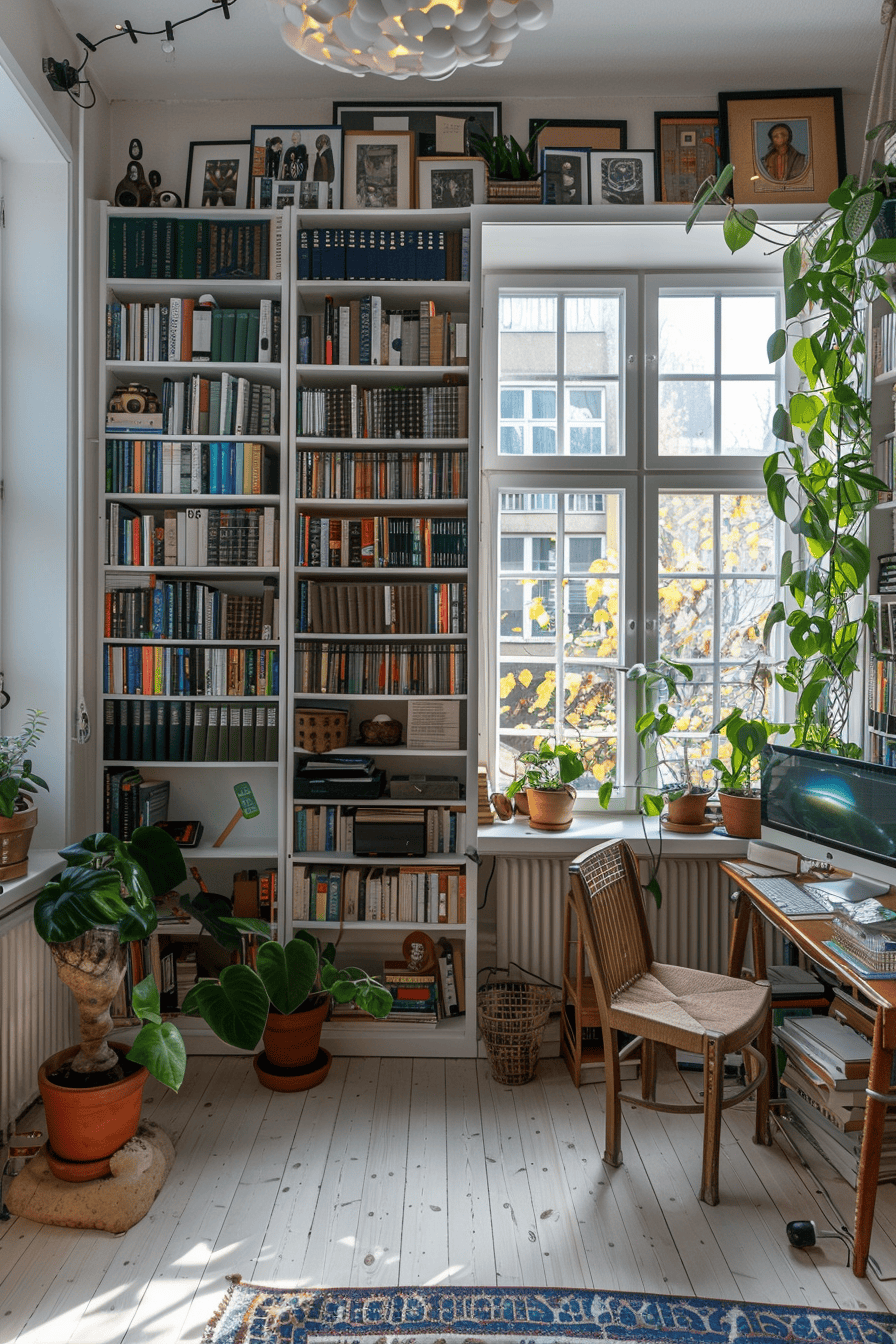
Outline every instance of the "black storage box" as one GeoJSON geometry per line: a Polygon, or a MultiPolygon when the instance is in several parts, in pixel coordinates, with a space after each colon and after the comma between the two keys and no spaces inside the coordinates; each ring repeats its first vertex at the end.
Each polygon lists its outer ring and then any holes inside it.
{"type": "Polygon", "coordinates": [[[383,792],[385,784],[385,772],[381,769],[375,769],[369,774],[357,777],[353,777],[343,774],[324,775],[320,772],[305,772],[298,764],[294,779],[294,799],[370,799],[379,797],[383,792]]]}
{"type": "Polygon", "coordinates": [[[356,817],[353,830],[353,851],[356,856],[373,857],[426,857],[426,822],[401,822],[393,824],[374,822],[359,822],[356,817]]]}

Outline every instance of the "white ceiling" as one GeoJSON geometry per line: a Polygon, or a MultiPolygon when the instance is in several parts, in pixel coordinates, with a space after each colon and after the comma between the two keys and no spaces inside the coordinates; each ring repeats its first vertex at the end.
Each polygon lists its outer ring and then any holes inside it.
{"type": "MultiPolygon", "coordinates": [[[[466,69],[437,84],[416,77],[400,82],[370,74],[362,79],[328,71],[294,54],[283,42],[269,18],[265,0],[236,0],[229,23],[217,11],[177,29],[175,62],[166,63],[158,38],[142,38],[136,46],[125,36],[103,45],[90,59],[87,71],[110,100],[252,100],[302,97],[389,101],[413,99],[596,98],[649,95],[658,108],[665,100],[714,95],[719,91],[840,86],[847,93],[865,93],[869,87],[881,39],[880,0],[643,0],[619,6],[602,0],[554,0],[554,18],[544,30],[519,35],[505,64],[497,69],[466,69]]],[[[79,31],[95,42],[126,17],[138,28],[157,28],[203,9],[211,0],[52,0],[73,39],[73,52],[52,53],[59,59],[75,54],[74,34],[79,31]]]]}

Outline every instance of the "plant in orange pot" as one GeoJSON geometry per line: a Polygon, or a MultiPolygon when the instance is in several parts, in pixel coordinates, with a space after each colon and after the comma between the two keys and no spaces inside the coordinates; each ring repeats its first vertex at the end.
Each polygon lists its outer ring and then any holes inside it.
{"type": "Polygon", "coordinates": [[[14,736],[0,736],[0,880],[10,880],[27,874],[28,851],[37,821],[37,808],[33,798],[36,788],[48,789],[46,782],[34,773],[30,753],[46,728],[46,713],[29,709],[22,730],[14,736]]]}
{"type": "Polygon", "coordinates": [[[576,794],[572,781],[580,777],[586,770],[580,752],[575,746],[563,742],[553,743],[546,737],[538,742],[535,750],[522,753],[518,758],[524,769],[508,786],[505,792],[509,799],[525,789],[530,824],[534,829],[566,830],[571,824],[576,794]]]}
{"type": "Polygon", "coordinates": [[[731,836],[748,839],[758,839],[761,834],[761,798],[759,788],[759,762],[765,746],[779,733],[790,731],[790,724],[770,722],[760,718],[745,718],[742,708],[735,708],[711,730],[723,734],[730,747],[730,753],[713,759],[712,763],[719,775],[719,799],[725,828],[731,836]]]}

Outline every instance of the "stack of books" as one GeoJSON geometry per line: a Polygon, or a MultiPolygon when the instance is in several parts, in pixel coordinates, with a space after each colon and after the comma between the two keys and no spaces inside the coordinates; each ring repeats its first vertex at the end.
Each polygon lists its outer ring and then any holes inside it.
{"type": "Polygon", "coordinates": [[[297,763],[294,785],[294,797],[299,798],[323,797],[338,798],[361,798],[378,797],[382,793],[384,779],[383,770],[375,768],[374,757],[360,755],[340,756],[332,752],[322,756],[302,758],[297,763]]]}
{"type": "Polygon", "coordinates": [[[797,966],[778,964],[767,967],[767,978],[770,984],[773,1005],[783,1000],[803,1006],[813,1006],[825,998],[825,984],[814,972],[797,966]]]}
{"type": "Polygon", "coordinates": [[[437,1025],[440,1016],[438,975],[436,970],[427,971],[411,970],[403,960],[386,960],[383,964],[383,980],[393,997],[393,1006],[385,1021],[433,1027],[437,1025]]]}
{"type": "Polygon", "coordinates": [[[478,822],[479,826],[494,824],[495,816],[490,800],[491,792],[485,765],[478,765],[478,822]]]}
{"type": "MultiPolygon", "coordinates": [[[[853,1187],[857,1185],[865,1116],[865,1090],[868,1084],[872,1045],[859,1031],[832,1017],[818,1016],[786,1017],[775,1029],[775,1037],[786,1053],[787,1059],[781,1082],[796,1126],[821,1152],[830,1165],[853,1187]]],[[[891,1109],[885,1117],[879,1181],[896,1179],[896,1114],[891,1109]]]]}

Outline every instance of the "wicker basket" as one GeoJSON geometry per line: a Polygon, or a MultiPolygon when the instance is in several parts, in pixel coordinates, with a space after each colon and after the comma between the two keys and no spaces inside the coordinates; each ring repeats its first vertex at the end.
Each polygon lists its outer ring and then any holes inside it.
{"type": "Polygon", "coordinates": [[[536,204],[541,202],[542,196],[542,187],[540,179],[518,180],[489,179],[487,190],[488,204],[536,204]]]}
{"type": "Polygon", "coordinates": [[[296,745],[309,752],[322,753],[347,745],[349,728],[349,711],[309,707],[297,707],[295,713],[295,739],[296,745]]]}
{"type": "Polygon", "coordinates": [[[484,985],[477,995],[478,1021],[495,1082],[516,1086],[527,1083],[534,1077],[544,1030],[547,1024],[553,1002],[553,994],[550,987],[512,981],[484,985]]]}

